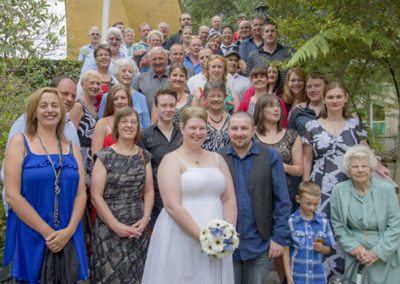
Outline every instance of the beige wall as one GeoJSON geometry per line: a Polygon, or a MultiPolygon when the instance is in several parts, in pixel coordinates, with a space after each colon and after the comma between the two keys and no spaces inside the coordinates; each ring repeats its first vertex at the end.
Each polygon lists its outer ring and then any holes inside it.
{"type": "MultiPolygon", "coordinates": [[[[148,22],[154,29],[162,21],[169,23],[170,27],[170,35],[176,32],[179,28],[179,16],[181,12],[180,0],[111,0],[110,8],[109,25],[119,21],[123,21],[125,26],[133,28],[136,34],[136,41],[138,38],[138,26],[143,22],[148,22]]],[[[67,33],[67,47],[68,59],[76,59],[78,55],[80,46],[89,43],[88,34],[89,29],[93,26],[97,26],[101,29],[102,14],[103,8],[103,0],[66,0],[66,7],[67,33]]]]}

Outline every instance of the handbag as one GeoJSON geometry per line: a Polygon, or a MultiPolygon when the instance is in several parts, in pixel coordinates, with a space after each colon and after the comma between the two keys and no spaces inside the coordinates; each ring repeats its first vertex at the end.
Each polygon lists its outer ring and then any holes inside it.
{"type": "Polygon", "coordinates": [[[65,246],[60,252],[54,253],[52,252],[46,247],[44,258],[42,263],[40,283],[75,284],[79,279],[79,259],[77,254],[72,240],[69,240],[65,246]]]}
{"type": "Polygon", "coordinates": [[[360,264],[358,261],[354,261],[352,265],[349,269],[350,273],[350,277],[349,278],[343,275],[335,275],[330,278],[328,283],[331,284],[369,284],[370,282],[370,266],[366,265],[360,270],[359,268],[360,264]],[[353,281],[353,278],[356,278],[356,282],[353,281]]]}

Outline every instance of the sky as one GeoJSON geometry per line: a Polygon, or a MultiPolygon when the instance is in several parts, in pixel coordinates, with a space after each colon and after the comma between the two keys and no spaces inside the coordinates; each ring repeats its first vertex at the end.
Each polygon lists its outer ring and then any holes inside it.
{"type": "MultiPolygon", "coordinates": [[[[64,19],[61,25],[62,25],[66,26],[65,7],[65,0],[48,0],[46,1],[50,4],[49,13],[53,13],[59,16],[64,17],[64,19]]],[[[48,58],[53,59],[66,59],[67,50],[66,41],[66,35],[65,35],[63,36],[62,36],[60,41],[61,45],[60,48],[57,49],[56,53],[49,56],[48,57],[48,58]]]]}

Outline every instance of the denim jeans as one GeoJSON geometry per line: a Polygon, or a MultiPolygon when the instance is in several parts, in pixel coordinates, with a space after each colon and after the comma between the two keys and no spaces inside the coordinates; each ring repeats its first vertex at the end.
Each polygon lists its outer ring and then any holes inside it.
{"type": "Polygon", "coordinates": [[[268,251],[263,254],[257,258],[249,260],[243,261],[234,261],[234,270],[235,284],[265,284],[269,273],[271,269],[273,259],[268,258],[268,251]]]}

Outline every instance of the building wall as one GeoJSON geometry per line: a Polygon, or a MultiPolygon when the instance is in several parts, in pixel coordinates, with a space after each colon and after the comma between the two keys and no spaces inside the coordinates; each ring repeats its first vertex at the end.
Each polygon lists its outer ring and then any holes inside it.
{"type": "MultiPolygon", "coordinates": [[[[138,41],[138,26],[143,22],[147,22],[153,29],[157,27],[160,22],[167,22],[170,26],[170,35],[179,30],[179,19],[182,9],[179,0],[150,0],[146,1],[140,0],[110,0],[110,8],[109,25],[119,21],[123,21],[125,26],[135,29],[136,39],[138,41]]],[[[89,43],[88,36],[89,29],[93,26],[98,26],[101,30],[102,26],[103,0],[66,0],[66,7],[67,35],[67,53],[68,59],[76,59],[79,53],[79,48],[83,45],[89,43]]]]}

